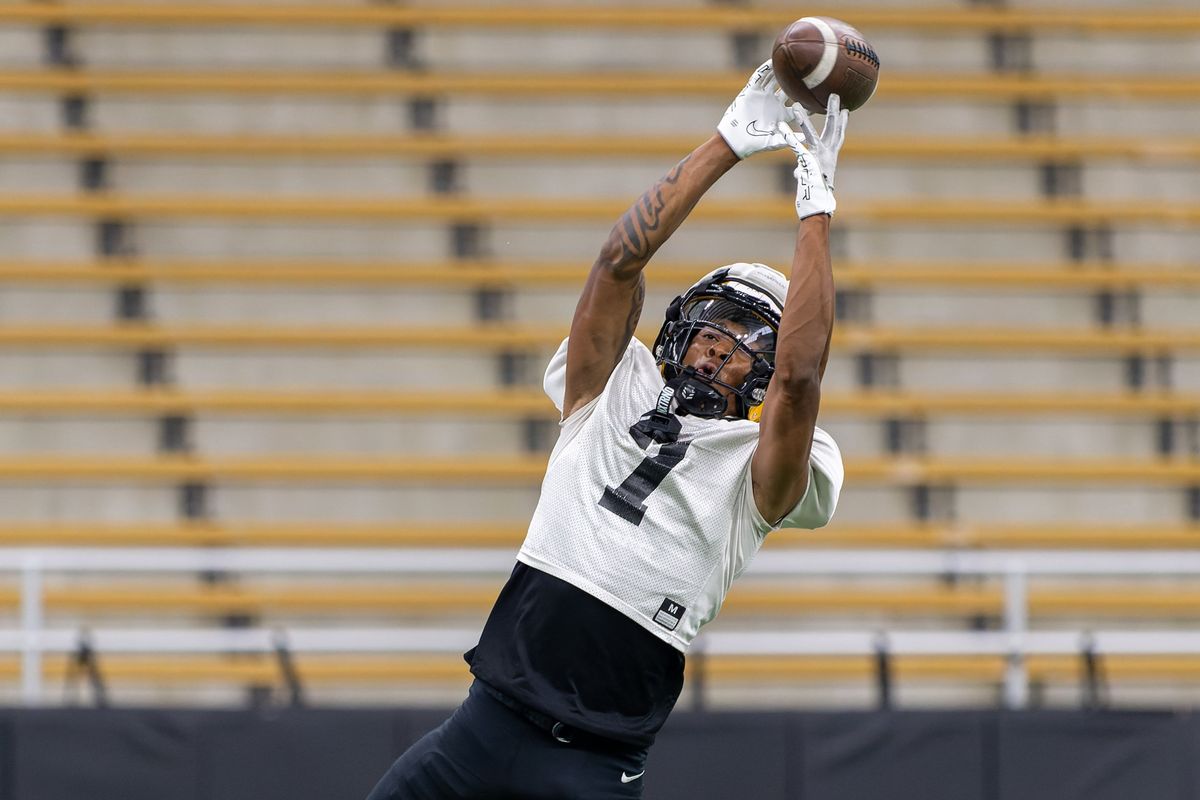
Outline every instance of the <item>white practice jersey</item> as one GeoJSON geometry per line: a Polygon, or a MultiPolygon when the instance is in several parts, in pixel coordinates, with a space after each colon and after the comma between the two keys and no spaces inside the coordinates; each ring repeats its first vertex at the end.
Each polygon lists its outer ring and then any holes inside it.
{"type": "MultiPolygon", "coordinates": [[[[650,352],[636,337],[629,345],[601,395],[560,423],[560,437],[551,454],[538,505],[517,559],[577,587],[613,607],[680,651],[685,651],[702,626],[715,617],[734,579],[743,572],[773,527],[816,528],[825,525],[833,515],[844,476],[841,456],[831,436],[817,428],[813,438],[808,491],[794,509],[774,527],[761,517],[753,497],[749,467],[759,439],[759,423],[746,420],[715,420],[684,416],[679,441],[662,445],[631,433],[631,427],[655,405],[665,384],[650,352]]],[[[563,406],[567,345],[565,341],[550,363],[545,376],[545,390],[561,412],[563,406]]]]}

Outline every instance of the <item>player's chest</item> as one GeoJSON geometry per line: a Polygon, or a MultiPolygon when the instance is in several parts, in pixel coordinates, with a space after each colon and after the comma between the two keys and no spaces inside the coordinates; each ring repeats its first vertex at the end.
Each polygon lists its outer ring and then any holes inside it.
{"type": "Polygon", "coordinates": [[[623,427],[615,420],[605,431],[605,435],[591,458],[603,483],[597,503],[598,509],[642,528],[659,527],[689,538],[719,538],[727,533],[736,502],[742,490],[749,450],[744,447],[713,447],[713,437],[704,428],[683,431],[676,441],[656,442],[633,425],[623,427]]]}

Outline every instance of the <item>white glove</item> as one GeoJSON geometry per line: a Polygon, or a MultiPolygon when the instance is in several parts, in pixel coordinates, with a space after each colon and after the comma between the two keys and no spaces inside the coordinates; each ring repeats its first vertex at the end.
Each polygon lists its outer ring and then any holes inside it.
{"type": "Polygon", "coordinates": [[[840,98],[834,93],[829,98],[823,131],[818,135],[806,113],[798,118],[803,131],[803,139],[782,122],[779,127],[788,145],[797,156],[798,165],[794,173],[798,184],[796,206],[799,219],[819,213],[833,214],[837,206],[833,193],[833,182],[838,154],[844,141],[848,112],[840,109],[840,98]]]}
{"type": "Polygon", "coordinates": [[[803,111],[799,105],[789,106],[785,104],[787,99],[775,80],[770,59],[755,70],[746,85],[729,106],[717,127],[719,133],[740,160],[759,152],[782,149],[788,145],[778,127],[780,123],[800,122],[803,111]]]}

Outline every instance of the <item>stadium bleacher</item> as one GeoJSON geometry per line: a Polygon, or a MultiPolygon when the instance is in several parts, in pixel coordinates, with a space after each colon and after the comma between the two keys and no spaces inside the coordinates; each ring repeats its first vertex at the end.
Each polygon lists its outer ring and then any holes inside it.
{"type": "MultiPolygon", "coordinates": [[[[611,222],[643,188],[704,137],[793,9],[762,5],[578,3],[461,5],[92,2],[0,5],[0,524],[8,547],[515,548],[536,498],[556,414],[539,390],[541,366],[565,333],[579,285],[611,222]]],[[[852,119],[839,177],[835,265],[840,307],[821,420],[844,448],[848,479],[837,521],[826,530],[772,536],[766,550],[1195,550],[1200,539],[1200,273],[1197,269],[1200,65],[1195,48],[1180,48],[1177,75],[1148,67],[1161,45],[1200,33],[1200,13],[1183,3],[1150,9],[1132,3],[968,4],[948,2],[815,8],[855,22],[885,58],[879,95],[852,119]],[[1109,55],[1101,66],[1087,56],[1098,41],[1109,55]]],[[[200,626],[226,621],[284,627],[313,620],[478,624],[503,576],[378,580],[245,575],[91,575],[47,576],[45,610],[52,625],[200,626]]],[[[1001,625],[1004,591],[993,579],[760,580],[752,571],[713,630],[782,625],[805,630],[916,624],[964,631],[1001,625]]],[[[652,337],[665,302],[718,261],[759,260],[785,267],[792,245],[788,158],[757,158],[725,179],[651,266],[642,338],[652,337]]],[[[1196,576],[1117,578],[1101,585],[1045,578],[1029,587],[1032,626],[1189,625],[1200,607],[1196,576]]],[[[298,655],[296,668],[317,697],[446,699],[466,685],[465,666],[451,655],[298,655]]],[[[711,654],[695,661],[714,702],[765,703],[812,685],[844,684],[870,697],[870,657],[711,654]]],[[[197,683],[219,684],[229,695],[281,679],[270,654],[100,655],[104,675],[135,698],[186,698],[197,683]]],[[[1200,692],[1200,659],[1183,654],[1124,654],[1105,658],[1113,702],[1200,692]]],[[[999,691],[1002,657],[896,654],[897,681],[927,683],[936,699],[999,691]]],[[[1075,656],[1030,655],[1032,682],[1074,687],[1082,669],[1075,656]]],[[[0,583],[5,618],[18,620],[22,595],[16,574],[0,583]]],[[[1,691],[15,696],[20,663],[0,658],[1,691]]],[[[70,660],[49,655],[45,679],[64,681],[70,660]]]]}

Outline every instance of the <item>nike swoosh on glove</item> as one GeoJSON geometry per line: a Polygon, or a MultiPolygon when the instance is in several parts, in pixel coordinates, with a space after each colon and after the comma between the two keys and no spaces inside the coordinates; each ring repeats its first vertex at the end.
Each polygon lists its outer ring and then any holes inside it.
{"type": "Polygon", "coordinates": [[[757,68],[741,91],[729,106],[717,127],[718,132],[740,160],[759,152],[782,149],[788,145],[778,127],[780,123],[797,122],[801,120],[802,109],[798,105],[788,106],[786,97],[776,82],[770,59],[757,68]]]}

